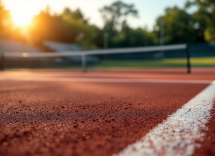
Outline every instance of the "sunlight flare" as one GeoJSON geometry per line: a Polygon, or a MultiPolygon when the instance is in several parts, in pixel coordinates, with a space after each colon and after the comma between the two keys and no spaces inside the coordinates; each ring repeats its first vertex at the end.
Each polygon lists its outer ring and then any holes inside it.
{"type": "Polygon", "coordinates": [[[32,15],[26,14],[25,12],[25,14],[22,12],[18,12],[20,13],[13,13],[12,15],[12,19],[15,24],[15,25],[23,27],[29,25],[31,23],[32,15]]]}
{"type": "Polygon", "coordinates": [[[34,2],[27,1],[21,0],[23,1],[13,1],[13,3],[9,1],[6,6],[7,8],[10,12],[12,16],[12,19],[15,25],[23,27],[28,26],[31,22],[32,18],[37,14],[39,13],[40,9],[37,2],[36,1],[34,2]]]}

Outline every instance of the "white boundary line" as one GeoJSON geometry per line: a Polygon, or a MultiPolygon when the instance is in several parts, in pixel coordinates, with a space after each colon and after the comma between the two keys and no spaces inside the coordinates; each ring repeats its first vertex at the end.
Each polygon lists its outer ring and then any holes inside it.
{"type": "Polygon", "coordinates": [[[28,77],[13,78],[11,77],[2,77],[1,76],[0,81],[63,81],[80,82],[102,82],[106,83],[110,82],[117,83],[179,83],[196,84],[209,84],[212,82],[208,80],[172,80],[154,79],[130,79],[112,78],[46,78],[28,77]]]}
{"type": "Polygon", "coordinates": [[[163,123],[158,125],[147,134],[139,141],[129,146],[120,153],[113,156],[190,156],[193,154],[196,147],[201,147],[194,141],[203,139],[204,133],[201,131],[206,128],[206,124],[211,116],[210,111],[213,107],[215,95],[215,80],[211,85],[204,90],[191,100],[175,113],[169,117],[163,123]]]}

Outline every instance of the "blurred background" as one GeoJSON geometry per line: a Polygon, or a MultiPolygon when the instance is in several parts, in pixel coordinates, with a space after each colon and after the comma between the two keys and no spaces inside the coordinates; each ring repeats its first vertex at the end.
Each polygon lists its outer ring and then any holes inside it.
{"type": "MultiPolygon", "coordinates": [[[[127,48],[183,44],[189,44],[189,52],[191,59],[191,67],[215,67],[215,4],[214,0],[194,0],[190,1],[184,0],[155,0],[151,1],[141,0],[126,0],[122,1],[106,0],[79,0],[78,2],[71,0],[46,0],[40,1],[18,0],[0,0],[0,55],[5,56],[1,61],[5,69],[24,68],[66,68],[81,69],[82,56],[43,57],[33,58],[27,57],[29,53],[47,53],[76,52],[88,50],[101,50],[106,49],[127,48]],[[23,57],[6,57],[8,52],[21,53],[23,57]]],[[[124,53],[88,55],[86,57],[87,68],[92,69],[134,68],[186,68],[186,54],[184,50],[170,50],[172,51],[159,50],[152,52],[134,53],[131,48],[131,53],[124,53]]]]}

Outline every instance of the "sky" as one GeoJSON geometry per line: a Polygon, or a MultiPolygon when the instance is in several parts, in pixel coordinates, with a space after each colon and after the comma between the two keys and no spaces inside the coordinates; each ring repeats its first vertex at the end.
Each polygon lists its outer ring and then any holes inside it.
{"type": "MultiPolygon", "coordinates": [[[[90,19],[90,23],[101,27],[103,24],[103,22],[99,12],[99,8],[101,8],[105,5],[109,5],[116,0],[2,0],[6,8],[11,11],[14,21],[19,25],[25,25],[29,23],[33,15],[37,14],[48,5],[51,7],[52,11],[57,12],[62,12],[63,8],[68,7],[72,9],[80,8],[86,17],[90,19]]],[[[128,19],[129,25],[134,28],[141,27],[146,27],[150,30],[152,30],[155,23],[156,18],[163,14],[166,7],[170,7],[177,6],[182,8],[187,0],[122,0],[129,4],[134,4],[136,8],[139,12],[139,18],[132,17],[128,19]]]]}

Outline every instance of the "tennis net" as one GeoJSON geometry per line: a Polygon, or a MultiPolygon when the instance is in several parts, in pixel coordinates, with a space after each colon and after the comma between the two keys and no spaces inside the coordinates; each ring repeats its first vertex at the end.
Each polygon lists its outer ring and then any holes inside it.
{"type": "Polygon", "coordinates": [[[132,67],[163,67],[158,63],[168,61],[170,62],[162,66],[172,67],[175,59],[171,60],[170,58],[183,58],[183,67],[187,67],[187,72],[190,73],[190,58],[188,50],[188,44],[180,44],[176,45],[152,46],[146,47],[127,48],[105,49],[100,49],[79,51],[49,52],[39,52],[35,53],[25,52],[20,53],[14,52],[5,52],[1,54],[1,69],[7,68],[9,66],[13,66],[13,63],[19,60],[17,64],[22,64],[24,61],[26,65],[31,64],[35,61],[35,64],[41,64],[41,65],[45,63],[47,65],[51,62],[51,64],[64,64],[70,62],[69,64],[75,66],[79,64],[84,72],[88,68],[93,68],[122,67],[129,68],[133,62],[133,66],[136,62],[136,66],[132,67]]]}

